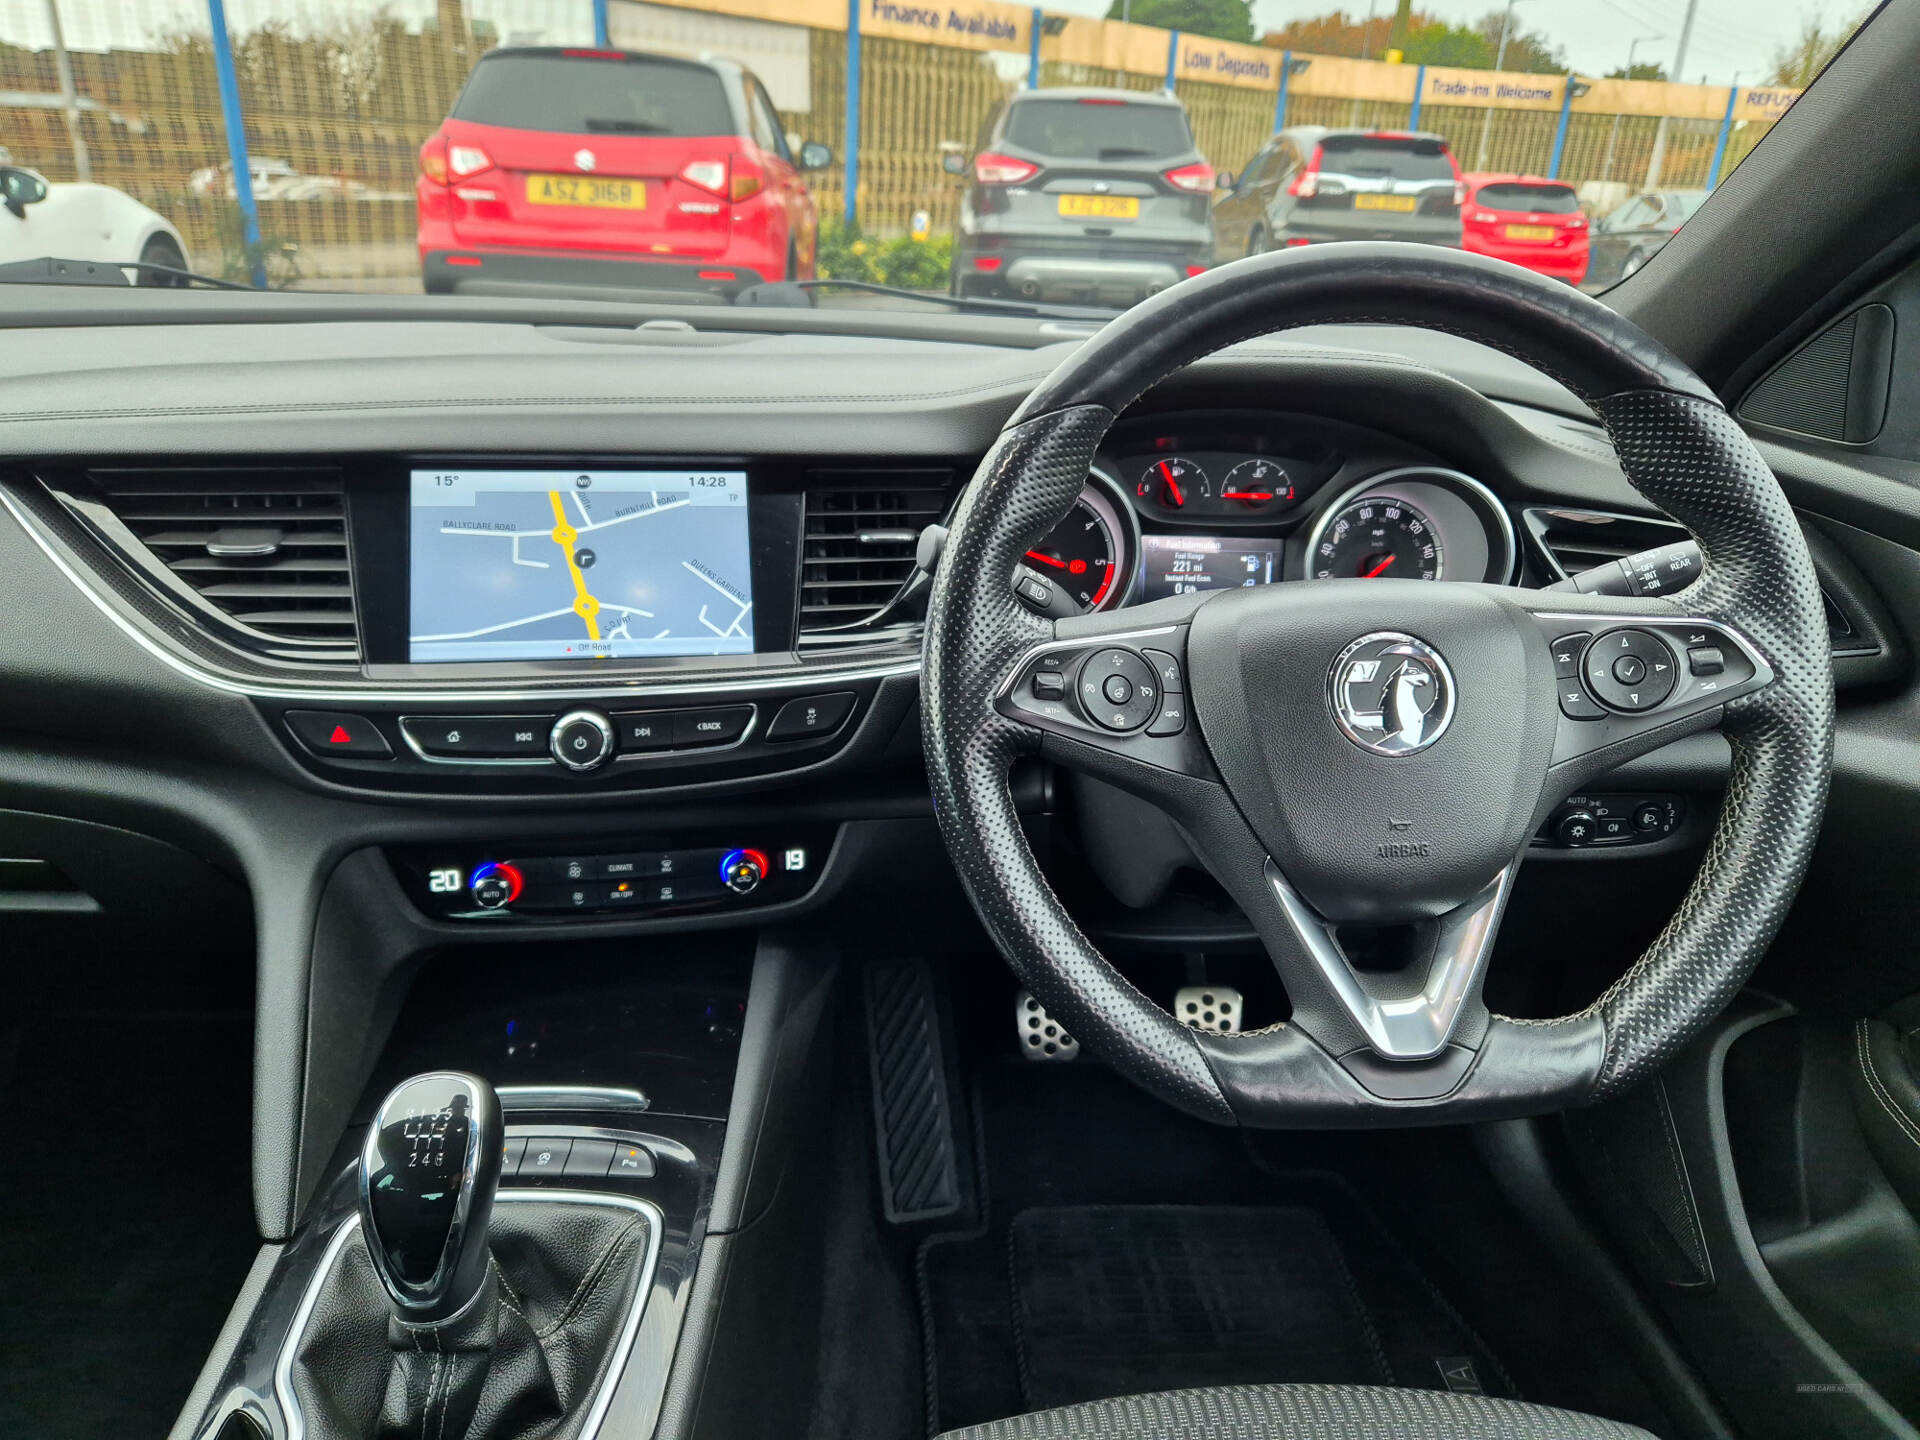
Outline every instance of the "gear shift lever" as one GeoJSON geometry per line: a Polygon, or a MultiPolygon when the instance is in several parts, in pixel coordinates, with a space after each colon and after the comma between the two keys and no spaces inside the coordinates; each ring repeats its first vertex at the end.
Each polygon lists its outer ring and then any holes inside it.
{"type": "Polygon", "coordinates": [[[361,1157],[358,1198],[363,1232],[378,1276],[392,1302],[396,1318],[410,1326],[433,1325],[456,1316],[471,1303],[487,1281],[490,1263],[487,1236],[502,1160],[504,1133],[498,1099],[489,1083],[477,1075],[450,1071],[421,1074],[402,1083],[381,1103],[361,1157]]]}

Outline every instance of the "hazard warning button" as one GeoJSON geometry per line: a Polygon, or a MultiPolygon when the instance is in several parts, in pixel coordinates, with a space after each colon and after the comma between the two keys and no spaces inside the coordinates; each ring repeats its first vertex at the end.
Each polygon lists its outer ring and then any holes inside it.
{"type": "Polygon", "coordinates": [[[363,716],[348,713],[324,711],[294,710],[285,713],[284,719],[290,731],[305,749],[316,755],[350,756],[361,759],[386,759],[392,756],[391,746],[375,725],[363,716]]]}

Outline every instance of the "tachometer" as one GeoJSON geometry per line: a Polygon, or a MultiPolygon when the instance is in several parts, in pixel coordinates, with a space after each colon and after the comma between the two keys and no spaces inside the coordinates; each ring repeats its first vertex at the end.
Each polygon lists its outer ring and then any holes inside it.
{"type": "Polygon", "coordinates": [[[1027,551],[1022,563],[1031,570],[1050,579],[1085,609],[1098,609],[1119,598],[1119,548],[1116,534],[1117,524],[1103,499],[1088,491],[1076,501],[1066,517],[1037,546],[1027,551]]]}
{"type": "Polygon", "coordinates": [[[1386,495],[1359,498],[1339,511],[1327,526],[1310,559],[1313,578],[1399,578],[1437,580],[1443,575],[1444,559],[1439,538],[1428,516],[1410,503],[1386,495]]]}

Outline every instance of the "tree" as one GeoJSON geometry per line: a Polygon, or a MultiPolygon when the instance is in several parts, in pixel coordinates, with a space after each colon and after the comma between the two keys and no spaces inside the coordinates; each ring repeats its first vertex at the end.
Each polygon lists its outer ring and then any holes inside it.
{"type": "Polygon", "coordinates": [[[1561,49],[1541,33],[1528,31],[1523,23],[1508,10],[1496,10],[1485,15],[1473,28],[1484,38],[1503,70],[1515,72],[1564,74],[1568,68],[1561,54],[1561,49]],[[1510,19],[1513,27],[1507,39],[1504,57],[1500,56],[1501,33],[1510,19]]]}
{"type": "Polygon", "coordinates": [[[1616,67],[1603,78],[1650,81],[1665,81],[1669,78],[1664,66],[1654,62],[1640,62],[1636,61],[1629,72],[1626,67],[1616,67]]]}
{"type": "Polygon", "coordinates": [[[1129,7],[1124,0],[1112,0],[1107,19],[1120,19],[1124,9],[1129,10],[1131,20],[1137,23],[1232,41],[1251,42],[1254,38],[1250,0],[1132,0],[1129,7]]]}
{"type": "Polygon", "coordinates": [[[1786,45],[1776,50],[1770,84],[1804,89],[1819,75],[1865,20],[1868,12],[1864,12],[1850,22],[1837,23],[1830,31],[1825,27],[1823,14],[1817,12],[1804,20],[1799,35],[1786,45]]]}
{"type": "MultiPolygon", "coordinates": [[[[1428,12],[1411,11],[1400,43],[1406,62],[1476,69],[1494,69],[1505,11],[1493,12],[1473,26],[1452,25],[1428,12]]],[[[1382,58],[1391,42],[1389,30],[1394,22],[1378,16],[1370,27],[1344,9],[1293,22],[1262,37],[1262,45],[1312,54],[1382,58]]],[[[1559,48],[1538,32],[1530,32],[1516,19],[1503,64],[1508,71],[1561,74],[1568,71],[1559,48]]]]}
{"type": "Polygon", "coordinates": [[[1345,10],[1335,10],[1321,16],[1290,22],[1282,29],[1265,33],[1259,43],[1273,48],[1320,55],[1380,59],[1388,47],[1391,17],[1378,16],[1369,23],[1351,15],[1345,10]]]}

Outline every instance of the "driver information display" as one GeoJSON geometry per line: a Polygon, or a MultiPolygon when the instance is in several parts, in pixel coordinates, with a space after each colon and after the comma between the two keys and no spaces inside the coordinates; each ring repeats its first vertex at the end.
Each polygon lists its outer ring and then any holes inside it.
{"type": "Polygon", "coordinates": [[[411,472],[409,659],[416,662],[724,655],[753,651],[746,475],[739,471],[520,471],[436,469],[411,472]]]}

